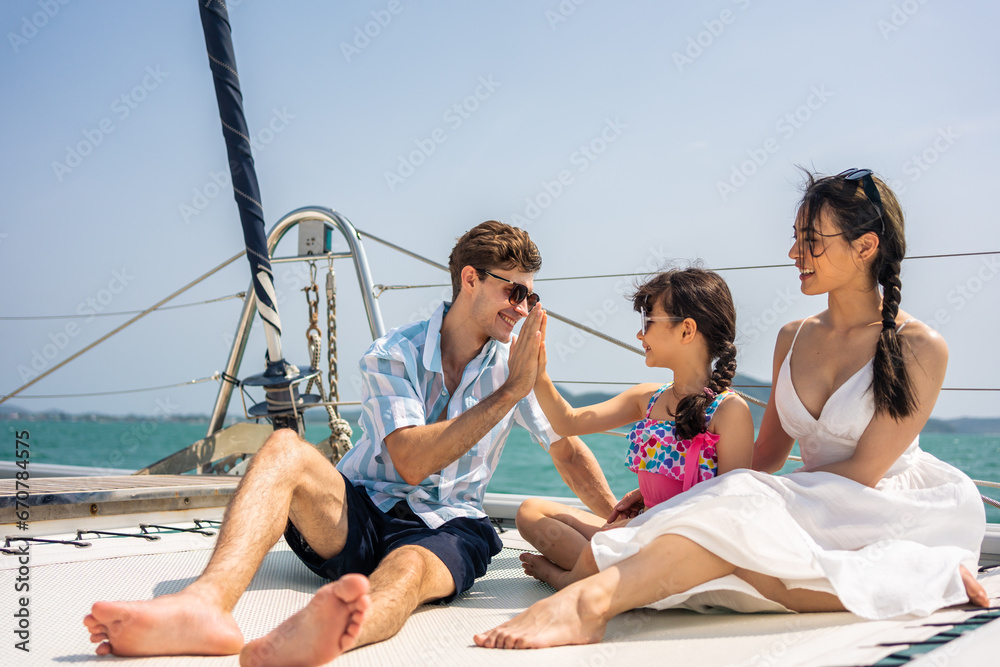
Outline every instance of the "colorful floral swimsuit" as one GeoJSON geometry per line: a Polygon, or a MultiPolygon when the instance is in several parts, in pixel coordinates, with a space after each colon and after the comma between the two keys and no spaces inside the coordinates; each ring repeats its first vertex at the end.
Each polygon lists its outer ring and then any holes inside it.
{"type": "MultiPolygon", "coordinates": [[[[652,419],[650,413],[655,402],[664,391],[672,386],[672,382],[663,386],[654,393],[649,402],[644,420],[637,422],[628,434],[628,439],[631,444],[627,457],[627,467],[638,474],[640,490],[647,509],[690,488],[695,484],[716,476],[718,468],[718,457],[716,449],[720,436],[706,431],[697,435],[692,439],[680,441],[675,436],[675,422],[652,419]]],[[[717,395],[706,409],[705,416],[706,429],[720,403],[734,392],[727,390],[717,395]]]]}

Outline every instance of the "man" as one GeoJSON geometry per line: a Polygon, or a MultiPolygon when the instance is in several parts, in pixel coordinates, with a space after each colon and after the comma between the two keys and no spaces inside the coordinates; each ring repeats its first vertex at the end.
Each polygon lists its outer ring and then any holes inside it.
{"type": "Polygon", "coordinates": [[[449,601],[471,586],[502,546],[482,508],[483,495],[513,421],[520,423],[549,451],[561,475],[588,506],[600,516],[609,516],[615,500],[591,452],[577,437],[557,440],[531,393],[538,366],[540,313],[531,280],[542,261],[527,232],[490,220],[477,226],[461,237],[449,257],[454,303],[442,305],[429,320],[404,326],[375,341],[362,360],[362,437],[336,469],[290,429],[275,431],[255,456],[227,509],[215,550],[203,574],[183,591],[144,602],[97,602],[84,621],[101,655],[241,654],[241,664],[322,664],[352,648],[394,636],[419,604],[436,600],[449,601]],[[246,645],[231,612],[270,548],[284,534],[291,548],[314,571],[335,581],[321,588],[307,606],[264,637],[246,645]],[[521,338],[508,346],[515,324],[525,317],[521,338]]]}

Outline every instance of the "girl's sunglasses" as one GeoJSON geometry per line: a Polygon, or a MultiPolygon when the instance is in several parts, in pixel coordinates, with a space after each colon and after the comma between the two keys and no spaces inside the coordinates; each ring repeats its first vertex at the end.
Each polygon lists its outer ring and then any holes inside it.
{"type": "Polygon", "coordinates": [[[678,322],[682,322],[687,318],[672,316],[648,316],[644,308],[645,307],[640,307],[641,329],[642,335],[645,336],[650,322],[663,321],[678,322]]]}
{"type": "Polygon", "coordinates": [[[508,300],[511,305],[516,307],[522,302],[527,300],[528,311],[534,308],[540,300],[540,296],[533,292],[529,292],[529,290],[526,286],[490,272],[484,269],[476,269],[476,270],[494,278],[510,284],[513,286],[508,296],[508,300]]]}

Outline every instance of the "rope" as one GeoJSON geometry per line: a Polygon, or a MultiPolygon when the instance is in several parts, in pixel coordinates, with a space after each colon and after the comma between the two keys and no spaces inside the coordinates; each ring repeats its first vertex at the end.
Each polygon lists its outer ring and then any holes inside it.
{"type": "Polygon", "coordinates": [[[41,380],[57,370],[132,324],[139,320],[182,293],[201,282],[243,256],[246,251],[244,250],[231,257],[196,279],[155,304],[103,336],[23,385],[11,393],[0,398],[0,404],[41,380]]]}
{"type": "Polygon", "coordinates": [[[153,387],[111,391],[73,394],[45,395],[21,395],[20,399],[73,398],[135,393],[159,390],[186,386],[221,379],[222,373],[216,373],[210,376],[178,383],[153,387]]]}
{"type": "MultiPolygon", "coordinates": [[[[247,292],[239,292],[239,293],[198,302],[160,307],[155,310],[162,311],[171,310],[212,303],[233,299],[244,299],[247,292]]],[[[74,319],[82,316],[79,314],[67,315],[31,316],[0,316],[0,320],[39,320],[62,319],[74,319]]],[[[94,317],[105,317],[135,314],[144,312],[140,310],[126,311],[94,313],[87,314],[94,317]]]]}
{"type": "Polygon", "coordinates": [[[326,406],[328,412],[331,434],[328,441],[332,451],[331,459],[335,464],[348,452],[352,445],[351,440],[352,430],[348,422],[340,416],[338,407],[339,401],[339,394],[337,346],[336,309],[336,285],[333,261],[330,260],[326,281],[327,310],[328,378],[330,389],[329,401],[333,404],[326,406]]]}

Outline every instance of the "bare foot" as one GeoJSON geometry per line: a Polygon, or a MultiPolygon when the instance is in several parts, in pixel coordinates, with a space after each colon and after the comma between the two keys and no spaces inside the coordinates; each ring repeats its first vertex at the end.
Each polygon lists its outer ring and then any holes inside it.
{"type": "Polygon", "coordinates": [[[964,566],[960,566],[960,573],[969,599],[969,603],[981,607],[988,607],[990,604],[990,599],[984,588],[978,581],[975,576],[968,571],[964,566]]]}
{"type": "Polygon", "coordinates": [[[307,606],[289,618],[266,636],[248,643],[240,653],[240,663],[243,667],[278,666],[308,666],[325,664],[355,646],[363,623],[371,603],[368,593],[369,583],[367,578],[358,574],[349,574],[320,588],[307,606]]]}
{"type": "Polygon", "coordinates": [[[520,560],[525,574],[550,585],[557,590],[563,589],[575,580],[571,575],[571,571],[564,570],[541,555],[530,553],[521,553],[520,560]]]}
{"type": "Polygon", "coordinates": [[[607,606],[599,603],[594,594],[585,584],[576,584],[536,603],[514,618],[498,627],[474,637],[475,643],[481,647],[517,649],[596,643],[603,638],[607,622],[600,611],[607,606]]]}
{"type": "Polygon", "coordinates": [[[197,593],[183,591],[146,601],[130,602],[98,602],[93,605],[91,613],[84,618],[84,623],[91,634],[91,642],[100,643],[96,650],[98,655],[114,654],[122,656],[175,655],[231,655],[239,652],[245,641],[231,613],[220,609],[197,593]]]}

